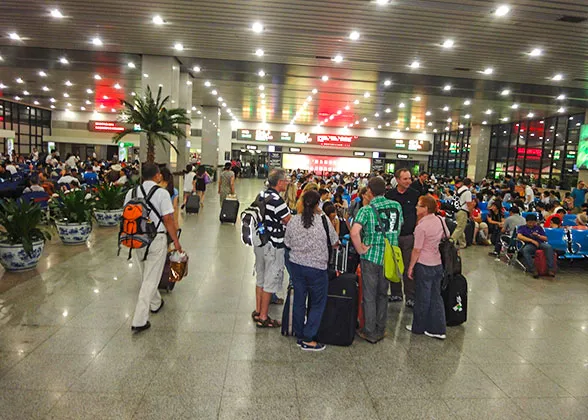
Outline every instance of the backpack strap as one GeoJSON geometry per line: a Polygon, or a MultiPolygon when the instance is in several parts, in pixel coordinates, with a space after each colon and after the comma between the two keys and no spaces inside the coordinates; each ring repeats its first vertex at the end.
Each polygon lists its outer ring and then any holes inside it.
{"type": "Polygon", "coordinates": [[[327,237],[327,244],[329,260],[328,260],[329,262],[331,257],[332,251],[332,247],[330,235],[328,226],[328,222],[325,214],[323,213],[321,216],[322,223],[326,233],[327,237]]]}
{"type": "Polygon", "coordinates": [[[160,214],[153,205],[150,200],[154,194],[160,187],[156,185],[151,188],[148,194],[147,195],[145,191],[143,185],[140,185],[141,190],[147,204],[150,209],[157,215],[159,220],[158,225],[155,227],[158,228],[162,222],[162,218],[160,214]]]}
{"type": "Polygon", "coordinates": [[[448,239],[449,237],[448,233],[447,235],[446,227],[441,218],[442,217],[436,216],[439,219],[443,229],[443,239],[448,239]]]}

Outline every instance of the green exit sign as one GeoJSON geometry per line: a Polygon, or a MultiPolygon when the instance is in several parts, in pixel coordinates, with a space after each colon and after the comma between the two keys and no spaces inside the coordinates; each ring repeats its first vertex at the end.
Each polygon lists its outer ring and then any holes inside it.
{"type": "Polygon", "coordinates": [[[134,143],[130,142],[121,142],[120,144],[119,142],[119,147],[134,147],[134,143]]]}

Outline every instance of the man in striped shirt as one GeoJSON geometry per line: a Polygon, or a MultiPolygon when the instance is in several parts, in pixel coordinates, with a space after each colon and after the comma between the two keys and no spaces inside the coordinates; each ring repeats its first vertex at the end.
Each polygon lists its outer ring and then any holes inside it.
{"type": "Polygon", "coordinates": [[[280,193],[286,191],[289,181],[284,169],[271,169],[268,178],[269,188],[261,194],[266,199],[264,228],[269,232],[269,242],[261,247],[254,247],[256,280],[256,309],[252,315],[258,328],[276,328],[281,326],[280,322],[269,317],[268,312],[272,294],[282,291],[285,265],[285,246],[284,242],[285,228],[291,217],[290,212],[284,200],[280,197],[280,193]]]}

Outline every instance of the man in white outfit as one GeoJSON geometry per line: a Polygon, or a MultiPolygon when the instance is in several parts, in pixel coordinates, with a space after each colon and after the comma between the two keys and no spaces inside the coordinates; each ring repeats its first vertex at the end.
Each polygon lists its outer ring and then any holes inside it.
{"type": "MultiPolygon", "coordinates": [[[[136,188],[136,197],[150,197],[147,204],[153,207],[148,216],[157,227],[158,233],[150,245],[148,251],[144,248],[133,251],[133,261],[138,266],[142,278],[142,282],[135,310],[131,330],[136,333],[150,328],[149,313],[158,313],[164,304],[158,289],[158,285],[161,278],[165,263],[168,245],[166,231],[174,243],[175,250],[182,251],[175,227],[174,210],[170,195],[166,190],[157,186],[162,177],[159,167],[155,164],[147,163],[142,166],[142,184],[136,188]],[[148,252],[145,260],[145,252],[148,252]]],[[[133,189],[126,194],[125,205],[133,197],[133,189]]]]}

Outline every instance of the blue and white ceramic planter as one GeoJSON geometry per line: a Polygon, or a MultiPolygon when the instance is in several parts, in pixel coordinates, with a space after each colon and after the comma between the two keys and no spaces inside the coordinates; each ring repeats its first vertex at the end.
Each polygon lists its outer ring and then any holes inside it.
{"type": "Polygon", "coordinates": [[[24,250],[22,244],[18,244],[0,243],[0,264],[4,267],[6,271],[22,271],[34,269],[36,267],[44,249],[44,241],[40,241],[36,242],[33,242],[33,252],[29,255],[24,250]]]}
{"type": "Polygon", "coordinates": [[[89,223],[65,223],[57,222],[56,225],[59,237],[65,245],[77,245],[85,243],[89,236],[92,230],[92,225],[89,223]]]}
{"type": "Polygon", "coordinates": [[[120,221],[122,217],[123,209],[119,209],[115,210],[94,210],[94,215],[98,225],[102,227],[112,227],[120,225],[120,221]]]}

